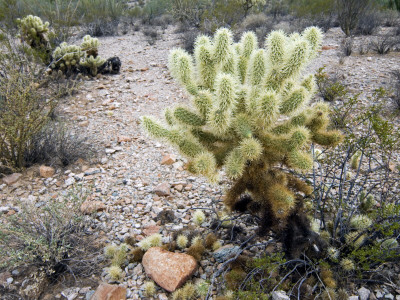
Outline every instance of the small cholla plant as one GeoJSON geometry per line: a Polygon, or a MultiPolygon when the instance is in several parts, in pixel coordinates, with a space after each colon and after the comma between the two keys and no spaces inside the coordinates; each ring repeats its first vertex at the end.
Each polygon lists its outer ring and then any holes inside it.
{"type": "Polygon", "coordinates": [[[83,41],[81,45],[81,50],[85,52],[87,56],[92,56],[95,58],[97,57],[98,53],[99,41],[97,38],[93,38],[89,35],[85,35],[87,36],[84,36],[83,41]]]}
{"type": "Polygon", "coordinates": [[[75,45],[70,45],[63,41],[54,51],[52,55],[53,59],[53,63],[51,65],[51,69],[57,69],[61,70],[65,73],[76,69],[79,64],[83,54],[80,47],[75,45]]]}
{"type": "Polygon", "coordinates": [[[89,71],[92,76],[96,76],[98,73],[98,69],[107,61],[99,56],[96,57],[96,58],[93,56],[88,56],[86,57],[80,61],[80,65],[89,69],[89,71]]]}
{"type": "Polygon", "coordinates": [[[49,30],[49,22],[43,23],[40,17],[29,15],[22,19],[17,19],[16,21],[20,30],[21,39],[28,43],[32,48],[36,49],[40,48],[47,49],[49,46],[49,41],[47,37],[47,34],[49,30]]]}
{"type": "MultiPolygon", "coordinates": [[[[287,222],[305,223],[297,226],[303,235],[309,232],[309,222],[300,214],[302,202],[299,192],[309,195],[312,191],[311,187],[285,170],[309,170],[313,163],[310,151],[310,143],[333,147],[341,141],[341,132],[327,129],[329,124],[328,107],[325,103],[308,104],[315,93],[315,81],[313,75],[303,75],[304,69],[321,47],[322,33],[317,27],[309,27],[301,34],[286,35],[281,31],[272,32],[266,39],[264,48],[259,49],[256,35],[252,32],[245,32],[238,43],[234,43],[231,30],[223,28],[218,30],[212,39],[206,36],[199,36],[195,42],[194,58],[182,49],[176,49],[171,52],[169,58],[169,67],[172,74],[183,86],[190,96],[193,104],[191,107],[180,105],[165,111],[166,125],[149,116],[142,117],[144,127],[153,137],[165,139],[178,148],[189,160],[188,170],[194,173],[203,175],[215,182],[218,178],[218,169],[224,168],[227,176],[233,180],[233,185],[228,191],[224,201],[229,209],[250,210],[260,214],[263,220],[261,233],[270,228],[280,230],[290,227],[287,222]]],[[[292,236],[300,233],[296,232],[292,236]]]]}

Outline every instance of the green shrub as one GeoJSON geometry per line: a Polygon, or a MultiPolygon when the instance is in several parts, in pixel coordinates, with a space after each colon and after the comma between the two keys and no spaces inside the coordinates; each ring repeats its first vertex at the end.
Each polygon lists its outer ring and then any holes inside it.
{"type": "Polygon", "coordinates": [[[347,88],[336,78],[331,78],[325,71],[325,66],[318,69],[315,75],[316,82],[321,96],[325,101],[331,102],[346,95],[348,92],[347,88]]]}
{"type": "Polygon", "coordinates": [[[47,278],[53,281],[57,280],[62,274],[67,272],[76,276],[89,276],[100,271],[99,264],[99,242],[95,242],[95,235],[90,233],[90,227],[94,224],[89,217],[83,217],[79,211],[81,203],[85,200],[86,190],[71,190],[68,195],[58,200],[54,199],[41,206],[30,203],[20,203],[21,209],[18,213],[3,220],[0,226],[0,269],[13,270],[19,267],[26,269],[33,267],[46,275],[47,278]]]}
{"type": "Polygon", "coordinates": [[[41,131],[48,121],[54,110],[57,102],[54,98],[47,101],[37,90],[36,79],[31,75],[15,71],[8,74],[8,78],[3,78],[0,82],[0,159],[2,164],[10,167],[21,168],[25,166],[24,155],[28,149],[32,138],[41,131]]]}

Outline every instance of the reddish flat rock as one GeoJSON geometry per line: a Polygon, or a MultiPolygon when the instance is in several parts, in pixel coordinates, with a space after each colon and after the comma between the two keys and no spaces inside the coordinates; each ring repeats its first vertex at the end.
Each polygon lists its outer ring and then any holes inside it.
{"type": "Polygon", "coordinates": [[[186,254],[169,252],[159,247],[150,248],[144,255],[142,262],[144,268],[147,275],[151,278],[159,285],[167,291],[172,292],[180,287],[193,275],[197,267],[197,261],[191,256],[186,254]]]}
{"type": "Polygon", "coordinates": [[[2,177],[3,182],[7,184],[7,185],[11,185],[17,182],[22,175],[21,173],[13,173],[13,174],[6,176],[3,178],[2,177]]]}
{"type": "Polygon", "coordinates": [[[161,165],[171,165],[176,162],[176,159],[174,155],[167,154],[169,155],[166,155],[162,158],[161,165]]]}
{"type": "Polygon", "coordinates": [[[155,194],[157,194],[159,196],[169,196],[170,194],[170,184],[166,182],[165,182],[156,186],[154,190],[155,194]]]}
{"type": "Polygon", "coordinates": [[[47,178],[51,177],[55,174],[55,170],[54,168],[42,165],[43,166],[40,166],[39,170],[41,178],[42,177],[47,178]]]}
{"type": "Polygon", "coordinates": [[[91,300],[126,300],[126,288],[121,286],[116,285],[112,285],[105,283],[101,283],[98,287],[96,291],[90,299],[91,300]]]}

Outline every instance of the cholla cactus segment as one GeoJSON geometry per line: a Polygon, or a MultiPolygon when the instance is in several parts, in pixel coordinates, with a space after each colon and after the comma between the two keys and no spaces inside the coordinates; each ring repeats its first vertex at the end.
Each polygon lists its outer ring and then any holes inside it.
{"type": "Polygon", "coordinates": [[[180,234],[182,235],[178,235],[176,240],[177,244],[178,247],[182,249],[186,248],[188,244],[188,239],[186,235],[184,235],[180,234]]]}
{"type": "Polygon", "coordinates": [[[112,266],[108,268],[108,273],[111,279],[111,280],[115,281],[119,281],[124,278],[124,273],[120,267],[118,266],[112,266]]]}
{"type": "Polygon", "coordinates": [[[195,224],[200,226],[205,220],[205,216],[204,212],[200,210],[196,210],[196,211],[193,216],[193,221],[195,224]]]}
{"type": "Polygon", "coordinates": [[[340,251],[337,249],[333,247],[329,247],[327,250],[327,253],[330,259],[338,259],[339,255],[340,255],[340,251]]]}
{"type": "Polygon", "coordinates": [[[152,247],[158,247],[162,245],[162,238],[161,234],[156,233],[141,240],[138,244],[139,247],[144,251],[146,251],[152,247]]]}
{"type": "Polygon", "coordinates": [[[352,219],[350,220],[350,224],[352,228],[358,231],[361,231],[366,229],[372,225],[372,221],[368,216],[364,215],[359,215],[352,217],[352,219]]]}
{"type": "Polygon", "coordinates": [[[99,41],[97,38],[93,38],[89,35],[85,35],[87,36],[84,36],[83,41],[80,47],[82,51],[86,52],[87,56],[92,56],[95,58],[97,57],[98,53],[99,41]]]}
{"type": "Polygon", "coordinates": [[[213,38],[203,36],[197,37],[193,56],[181,49],[173,49],[169,56],[169,67],[172,75],[182,84],[192,101],[192,106],[179,106],[165,113],[167,121],[165,125],[150,117],[143,117],[143,126],[152,136],[166,140],[177,147],[189,160],[189,171],[207,176],[211,180],[215,180],[219,169],[224,169],[228,177],[236,181],[239,186],[233,187],[226,200],[228,207],[233,207],[241,193],[249,193],[263,208],[274,207],[273,215],[280,218],[287,216],[295,209],[294,201],[295,187],[289,185],[288,180],[283,180],[276,193],[270,190],[278,183],[269,178],[268,172],[281,165],[302,170],[310,169],[314,165],[309,152],[309,146],[312,142],[326,146],[333,146],[341,141],[341,132],[329,130],[329,107],[321,103],[308,105],[315,92],[315,78],[311,75],[304,75],[304,69],[310,61],[320,50],[322,35],[320,30],[314,27],[306,30],[301,34],[289,37],[282,31],[274,31],[266,38],[265,47],[259,49],[256,35],[251,32],[244,33],[238,43],[233,42],[232,32],[226,28],[218,29],[213,38]]]}
{"type": "Polygon", "coordinates": [[[87,56],[79,62],[80,65],[85,67],[89,69],[92,76],[96,76],[98,72],[98,68],[104,64],[106,60],[102,58],[99,56],[95,57],[91,55],[92,56],[87,56]]]}
{"type": "Polygon", "coordinates": [[[156,287],[154,282],[152,281],[147,281],[143,286],[143,291],[145,296],[147,297],[151,297],[155,295],[156,291],[156,287]]]}
{"type": "Polygon", "coordinates": [[[340,265],[344,271],[349,272],[353,271],[355,269],[355,265],[353,261],[353,260],[346,258],[345,258],[340,261],[340,265]]]}
{"type": "Polygon", "coordinates": [[[77,67],[80,63],[83,54],[80,47],[75,45],[70,45],[64,42],[54,50],[53,55],[53,62],[50,66],[54,69],[60,69],[63,71],[70,70],[77,67]]]}

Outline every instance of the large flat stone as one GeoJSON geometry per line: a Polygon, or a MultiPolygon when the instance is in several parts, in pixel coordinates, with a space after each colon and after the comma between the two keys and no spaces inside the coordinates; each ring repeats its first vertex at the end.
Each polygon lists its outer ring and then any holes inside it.
{"type": "Polygon", "coordinates": [[[142,262],[144,268],[147,275],[155,281],[159,285],[167,291],[172,292],[182,286],[195,272],[197,267],[197,261],[191,256],[186,254],[169,252],[159,247],[153,247],[148,250],[143,257],[142,262]]]}
{"type": "Polygon", "coordinates": [[[7,184],[7,185],[11,185],[17,182],[22,175],[21,173],[13,173],[13,174],[6,176],[3,178],[2,177],[3,182],[7,184]]]}

